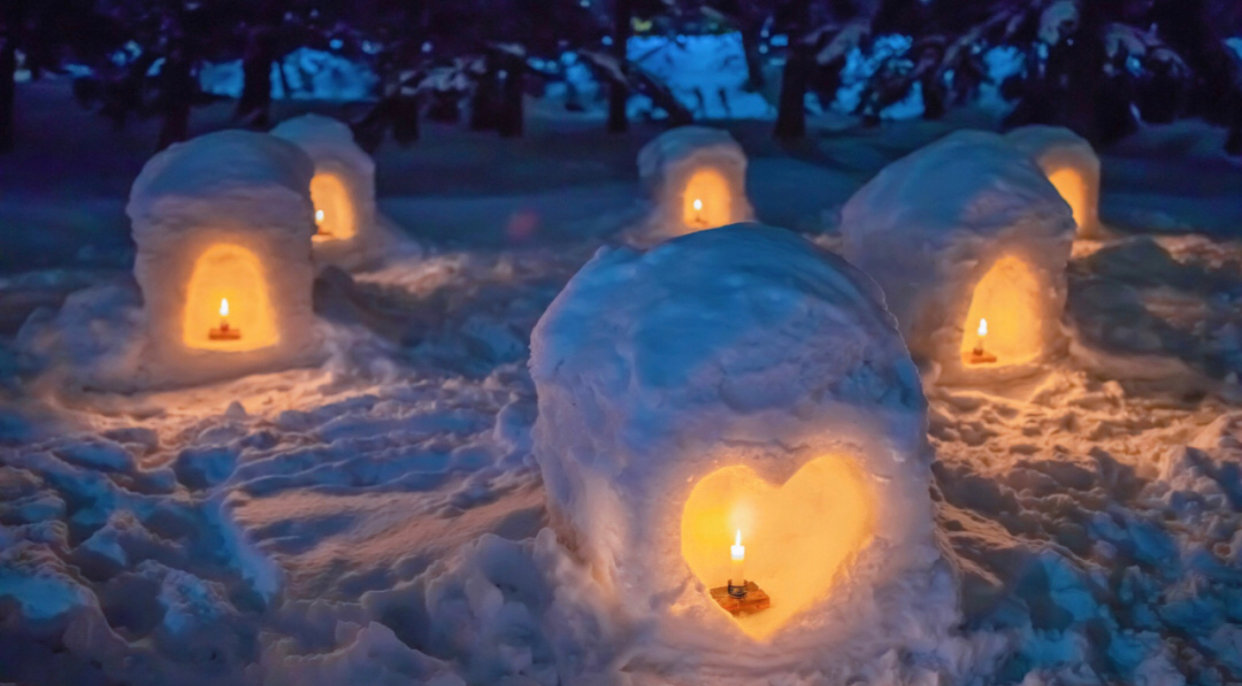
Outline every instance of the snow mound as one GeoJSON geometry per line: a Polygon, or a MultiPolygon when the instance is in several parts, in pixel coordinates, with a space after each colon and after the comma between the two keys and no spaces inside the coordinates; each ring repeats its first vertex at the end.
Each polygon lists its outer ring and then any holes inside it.
{"type": "Polygon", "coordinates": [[[309,192],[314,163],[297,146],[268,134],[225,130],[170,147],[150,160],[134,183],[127,208],[137,249],[134,272],[144,298],[148,352],[143,361],[146,371],[138,374],[144,385],[159,386],[190,384],[264,370],[304,364],[318,357],[318,337],[311,299],[314,274],[311,254],[314,214],[309,192]],[[236,339],[221,338],[214,332],[231,318],[236,339]]]}
{"type": "Polygon", "coordinates": [[[308,154],[315,164],[315,174],[310,186],[319,228],[314,245],[316,257],[319,261],[351,267],[373,260],[383,253],[388,241],[387,228],[377,214],[375,194],[375,164],[371,157],[357,145],[348,126],[341,122],[321,115],[310,114],[287,120],[272,129],[271,135],[295,143],[308,154]]]}
{"type": "Polygon", "coordinates": [[[648,237],[663,238],[753,220],[754,213],[746,193],[747,157],[740,145],[724,130],[698,126],[686,126],[667,131],[645,145],[639,153],[638,164],[640,180],[651,196],[654,206],[647,223],[642,229],[648,237]]]}
{"type": "Polygon", "coordinates": [[[225,130],[173,145],[149,160],[133,184],[126,211],[133,225],[133,237],[140,245],[148,239],[159,240],[165,232],[194,231],[205,221],[216,224],[239,223],[258,231],[285,232],[310,236],[313,231],[313,213],[307,195],[313,171],[313,163],[297,146],[273,136],[241,130],[225,130]]]}
{"type": "Polygon", "coordinates": [[[930,367],[927,379],[947,382],[997,380],[1028,374],[1064,347],[1065,335],[1061,322],[1067,292],[1066,273],[1075,227],[1070,209],[1039,168],[1028,157],[995,133],[961,130],[887,166],[851,198],[842,210],[843,255],[878,282],[914,358],[930,367]],[[969,358],[981,330],[996,360],[977,364],[969,358]]]}
{"type": "Polygon", "coordinates": [[[559,534],[593,571],[598,595],[616,606],[606,622],[643,631],[634,653],[650,666],[691,662],[700,676],[746,682],[774,669],[812,666],[834,681],[896,646],[915,652],[932,649],[955,622],[955,591],[932,534],[924,402],[919,377],[874,284],[850,265],[785,230],[751,225],[697,232],[641,253],[627,248],[600,251],[567,285],[532,333],[531,369],[539,399],[534,452],[545,480],[549,510],[559,534]],[[745,531],[749,577],[774,596],[771,610],[737,621],[716,604],[708,588],[723,585],[735,528],[745,531]],[[816,505],[801,511],[803,494],[816,505]],[[806,527],[808,519],[833,525],[806,527]]]}
{"type": "Polygon", "coordinates": [[[1066,128],[1047,126],[1029,126],[1016,129],[1006,134],[1005,139],[1034,160],[1070,207],[1077,225],[1079,238],[1099,238],[1101,229],[1098,213],[1099,205],[1101,166],[1100,160],[1089,142],[1066,128]]]}

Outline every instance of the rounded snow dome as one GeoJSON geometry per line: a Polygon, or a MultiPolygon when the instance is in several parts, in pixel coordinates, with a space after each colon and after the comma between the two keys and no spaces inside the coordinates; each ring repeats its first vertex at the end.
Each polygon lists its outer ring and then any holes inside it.
{"type": "Polygon", "coordinates": [[[127,208],[137,249],[135,275],[143,295],[150,354],[145,357],[152,386],[181,385],[294,365],[309,360],[317,349],[312,299],[313,268],[310,239],[314,232],[313,211],[308,189],[314,166],[298,146],[266,134],[232,130],[209,134],[171,147],[151,158],[134,183],[127,208]]]}
{"type": "Polygon", "coordinates": [[[956,383],[998,380],[1029,374],[1065,347],[1065,335],[1061,320],[1067,293],[1066,270],[1076,226],[1069,207],[1033,160],[994,133],[963,130],[943,138],[887,166],[851,198],[842,210],[843,255],[878,282],[915,360],[934,366],[940,381],[956,383]]]}
{"type": "Polygon", "coordinates": [[[1098,215],[1101,169],[1101,163],[1090,143],[1070,130],[1062,127],[1036,125],[1017,128],[1006,134],[1005,139],[1032,159],[1041,169],[1071,209],[1080,237],[1090,238],[1099,236],[1102,229],[1098,215]]]}
{"type": "Polygon", "coordinates": [[[140,245],[148,239],[159,240],[171,232],[198,230],[204,219],[211,222],[245,224],[249,230],[310,236],[314,232],[313,213],[307,201],[307,188],[313,173],[313,163],[300,148],[271,135],[241,130],[227,130],[209,134],[171,146],[148,161],[133,184],[126,211],[132,222],[134,240],[140,245]]]}
{"type": "Polygon", "coordinates": [[[566,285],[533,330],[531,368],[539,400],[534,445],[557,533],[591,566],[601,595],[616,606],[614,621],[656,627],[644,660],[698,661],[707,675],[744,675],[757,666],[821,664],[832,671],[873,655],[857,643],[892,647],[914,634],[933,635],[953,622],[955,596],[933,539],[925,402],[917,372],[874,283],[848,264],[787,231],[751,224],[693,233],[641,253],[629,248],[603,249],[566,285]],[[739,604],[724,592],[740,577],[754,587],[739,604]]]}
{"type": "Polygon", "coordinates": [[[310,193],[314,205],[316,232],[313,238],[315,251],[320,260],[345,266],[353,266],[370,258],[380,245],[375,196],[375,166],[372,158],[355,143],[352,132],[346,124],[331,118],[312,114],[289,119],[272,129],[271,134],[300,146],[311,158],[315,165],[314,175],[310,182],[310,193]]]}
{"type": "Polygon", "coordinates": [[[640,179],[651,195],[655,206],[644,230],[656,237],[665,238],[741,222],[753,221],[754,214],[746,193],[747,158],[742,148],[727,131],[702,126],[686,126],[667,131],[643,147],[638,158],[640,179]]]}

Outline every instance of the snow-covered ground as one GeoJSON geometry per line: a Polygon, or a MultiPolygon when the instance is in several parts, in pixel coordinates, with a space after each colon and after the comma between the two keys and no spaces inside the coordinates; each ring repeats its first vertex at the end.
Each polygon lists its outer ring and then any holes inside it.
{"type": "MultiPolygon", "coordinates": [[[[0,681],[27,684],[697,684],[693,670],[655,673],[644,667],[641,635],[613,635],[584,594],[590,580],[548,531],[542,486],[530,454],[536,400],[526,367],[530,329],[561,287],[601,243],[643,217],[634,156],[656,128],[608,137],[596,123],[547,117],[536,103],[526,138],[509,140],[429,124],[417,146],[382,148],[377,157],[380,208],[428,251],[361,274],[328,273],[316,285],[315,302],[330,355],[325,365],[179,391],[129,395],[72,389],[55,367],[104,345],[118,312],[137,301],[123,201],[155,138],[150,124],[115,133],[104,122],[75,109],[62,85],[34,83],[20,89],[22,148],[0,160],[0,681]]],[[[1242,169],[1219,155],[1224,133],[1188,122],[1147,131],[1105,153],[1102,218],[1118,238],[1075,246],[1066,322],[1074,332],[1074,352],[1044,377],[989,390],[930,390],[937,526],[946,553],[960,573],[963,620],[958,637],[934,651],[885,654],[849,684],[1242,684],[1242,294],[1242,169]]],[[[904,122],[868,130],[827,119],[809,142],[786,150],[769,139],[766,122],[729,126],[751,156],[748,185],[760,220],[805,231],[831,248],[840,205],[882,166],[956,126],[988,124],[982,116],[963,111],[944,123],[904,122]]],[[[767,684],[824,684],[818,673],[771,674],[767,684]]],[[[228,111],[225,104],[195,115],[200,131],[220,126],[228,111]]]]}

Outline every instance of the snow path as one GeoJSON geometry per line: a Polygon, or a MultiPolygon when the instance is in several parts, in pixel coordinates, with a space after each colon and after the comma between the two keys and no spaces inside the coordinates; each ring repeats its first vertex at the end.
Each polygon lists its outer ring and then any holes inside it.
{"type": "MultiPolygon", "coordinates": [[[[53,245],[52,269],[0,277],[0,680],[22,683],[342,684],[346,683],[582,684],[578,675],[627,673],[634,683],[694,683],[691,675],[644,673],[640,653],[626,658],[627,638],[592,634],[590,611],[568,618],[559,603],[582,592],[569,559],[546,534],[542,488],[528,452],[536,407],[526,366],[529,330],[563,284],[603,240],[636,215],[633,154],[643,133],[618,139],[571,129],[558,145],[536,124],[532,140],[512,143],[456,134],[380,154],[381,208],[431,247],[431,256],[352,276],[330,273],[317,283],[316,302],[332,354],[323,368],[258,376],[196,389],[129,396],[63,392],[25,371],[13,336],[31,312],[53,312],[68,294],[90,287],[131,288],[120,210],[128,165],[141,164],[143,137],[99,138],[94,149],[117,152],[91,175],[39,168],[22,177],[22,158],[0,161],[0,182],[25,202],[0,202],[1,247],[10,273],[27,250],[53,245]]],[[[1105,223],[1126,224],[1126,238],[1078,246],[1071,270],[1070,322],[1081,346],[1062,368],[1034,382],[986,391],[935,391],[930,398],[941,536],[962,572],[963,640],[937,655],[893,655],[856,683],[926,684],[936,672],[950,684],[1234,683],[1242,681],[1242,399],[1236,380],[1242,370],[1242,245],[1242,170],[1185,141],[1192,128],[1156,129],[1105,156],[1105,223]]],[[[746,126],[736,135],[754,154],[751,189],[761,218],[817,231],[834,225],[836,208],[879,166],[944,129],[913,122],[903,127],[832,134],[788,155],[746,126]]],[[[773,675],[773,684],[817,684],[815,674],[773,675]]],[[[66,135],[85,143],[85,124],[66,135]]]]}

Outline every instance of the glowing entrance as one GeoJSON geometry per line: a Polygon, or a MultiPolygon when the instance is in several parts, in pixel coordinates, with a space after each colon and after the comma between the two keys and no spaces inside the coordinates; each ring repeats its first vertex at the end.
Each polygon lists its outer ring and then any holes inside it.
{"type": "Polygon", "coordinates": [[[1056,189],[1064,201],[1070,206],[1076,226],[1081,229],[1088,217],[1087,194],[1087,187],[1081,174],[1075,168],[1067,167],[1048,174],[1048,180],[1056,189]]]}
{"type": "Polygon", "coordinates": [[[1013,256],[1006,256],[997,261],[975,287],[966,320],[963,324],[964,332],[960,348],[964,364],[971,367],[988,366],[1004,366],[1028,362],[1039,356],[1042,351],[1042,317],[1040,283],[1025,262],[1013,256]]]}
{"type": "Polygon", "coordinates": [[[694,486],[684,506],[681,524],[681,552],[688,566],[706,588],[724,585],[731,575],[738,573],[733,554],[739,535],[744,546],[744,576],[768,593],[771,607],[759,613],[735,617],[740,628],[752,638],[766,638],[801,610],[829,594],[840,567],[868,544],[873,532],[873,496],[854,460],[837,456],[824,456],[808,462],[783,485],[772,485],[746,466],[726,466],[707,475],[694,486]]]}
{"type": "Polygon", "coordinates": [[[357,233],[356,217],[346,186],[338,176],[328,173],[317,173],[312,179],[310,186],[310,194],[314,206],[317,232],[313,237],[313,241],[345,240],[353,237],[357,233]]]}
{"type": "Polygon", "coordinates": [[[719,172],[712,168],[704,168],[695,171],[688,181],[683,197],[683,222],[688,232],[724,226],[732,223],[732,200],[730,187],[727,181],[719,172]]]}
{"type": "Polygon", "coordinates": [[[216,244],[207,249],[196,261],[187,287],[182,336],[184,344],[191,348],[236,352],[253,350],[277,344],[280,339],[261,260],[252,252],[234,244],[216,244]]]}

